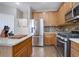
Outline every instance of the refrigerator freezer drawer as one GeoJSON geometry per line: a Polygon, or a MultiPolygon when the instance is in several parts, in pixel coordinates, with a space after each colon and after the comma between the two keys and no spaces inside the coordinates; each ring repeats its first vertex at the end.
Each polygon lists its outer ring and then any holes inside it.
{"type": "Polygon", "coordinates": [[[33,36],[32,39],[32,45],[35,46],[44,46],[44,42],[43,44],[44,40],[43,42],[43,36],[33,36]]]}

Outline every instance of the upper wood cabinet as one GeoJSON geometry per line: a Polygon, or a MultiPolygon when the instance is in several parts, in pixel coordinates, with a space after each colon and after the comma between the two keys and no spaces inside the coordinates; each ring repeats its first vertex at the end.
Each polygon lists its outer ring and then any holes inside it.
{"type": "Polygon", "coordinates": [[[58,15],[59,19],[58,21],[59,25],[65,24],[65,15],[68,11],[72,9],[73,3],[71,2],[65,2],[65,4],[64,2],[58,11],[58,15]]]}
{"type": "Polygon", "coordinates": [[[33,12],[32,16],[33,16],[34,19],[38,19],[42,17],[43,18],[45,23],[44,22],[45,26],[59,26],[65,24],[65,14],[71,10],[71,9],[77,5],[78,5],[78,2],[64,2],[61,6],[58,11],[54,12],[50,11],[46,12],[33,12]]]}
{"type": "Polygon", "coordinates": [[[42,17],[42,12],[32,12],[32,17],[33,19],[38,20],[42,17]]]}
{"type": "Polygon", "coordinates": [[[57,16],[57,12],[48,12],[44,14],[42,15],[44,15],[45,25],[46,26],[57,26],[57,22],[58,18],[57,16]]]}
{"type": "Polygon", "coordinates": [[[58,18],[57,16],[57,12],[47,11],[49,12],[33,12],[32,15],[35,20],[42,18],[44,19],[44,25],[47,26],[57,26],[57,22],[58,18]]]}
{"type": "Polygon", "coordinates": [[[73,3],[73,8],[75,8],[78,4],[79,6],[79,2],[73,2],[72,5],[73,3]]]}

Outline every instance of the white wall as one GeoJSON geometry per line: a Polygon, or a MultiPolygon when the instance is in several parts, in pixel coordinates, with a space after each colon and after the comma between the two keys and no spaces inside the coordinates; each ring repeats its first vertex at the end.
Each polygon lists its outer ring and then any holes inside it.
{"type": "MultiPolygon", "coordinates": [[[[2,17],[2,19],[0,19],[0,21],[4,18],[5,20],[4,20],[4,23],[5,23],[9,25],[9,24],[12,25],[12,26],[10,26],[12,28],[13,25],[14,25],[14,28],[13,28],[15,32],[15,28],[16,28],[16,8],[10,7],[10,6],[6,6],[6,5],[0,5],[0,14],[4,14],[5,17],[2,17]],[[6,17],[7,14],[7,17],[6,17]],[[11,23],[13,23],[11,24],[11,23]],[[5,17],[6,17],[6,18],[5,17]],[[13,17],[13,18],[12,18],[13,17]],[[8,19],[8,20],[7,19],[8,19]],[[14,20],[13,20],[14,19],[14,20]],[[7,21],[6,20],[7,20],[7,21]],[[14,22],[13,21],[14,21],[14,22]],[[7,23],[8,22],[8,23],[7,23]]],[[[3,24],[1,24],[3,26],[3,24]]],[[[3,22],[3,21],[2,22],[3,22]]]]}
{"type": "Polygon", "coordinates": [[[27,23],[27,19],[16,19],[18,20],[17,29],[16,33],[14,34],[19,35],[27,35],[29,33],[28,30],[27,23]]]}
{"type": "Polygon", "coordinates": [[[32,11],[31,7],[27,6],[29,7],[26,7],[27,9],[23,11],[23,18],[30,19],[32,18],[32,13],[31,15],[32,11]]]}
{"type": "Polygon", "coordinates": [[[23,18],[23,12],[21,10],[17,9],[16,16],[16,18],[23,18]]]}
{"type": "MultiPolygon", "coordinates": [[[[15,16],[14,17],[14,34],[18,34],[16,33],[23,34],[27,34],[31,31],[29,31],[30,29],[29,28],[29,21],[31,18],[31,8],[29,7],[27,7],[27,10],[23,12],[23,18],[27,19],[28,25],[27,23],[28,26],[26,27],[19,27],[18,24],[17,11],[17,8],[12,7],[4,5],[0,5],[0,13],[11,15],[15,16]]],[[[21,13],[19,12],[18,12],[19,15],[21,13]]]]}
{"type": "Polygon", "coordinates": [[[12,15],[16,16],[16,8],[15,8],[8,6],[4,5],[0,5],[0,13],[2,13],[12,15]]]}
{"type": "Polygon", "coordinates": [[[9,32],[13,31],[14,34],[14,17],[15,16],[11,15],[0,13],[0,31],[1,29],[0,34],[3,29],[5,25],[9,26],[10,28],[9,32]]]}
{"type": "Polygon", "coordinates": [[[31,12],[31,8],[29,7],[28,6],[26,11],[25,9],[23,13],[23,18],[27,20],[27,24],[26,25],[28,26],[24,27],[19,27],[19,24],[17,28],[17,33],[15,34],[25,34],[23,35],[31,33],[30,32],[30,21],[32,17],[30,16],[32,15],[31,12]]]}

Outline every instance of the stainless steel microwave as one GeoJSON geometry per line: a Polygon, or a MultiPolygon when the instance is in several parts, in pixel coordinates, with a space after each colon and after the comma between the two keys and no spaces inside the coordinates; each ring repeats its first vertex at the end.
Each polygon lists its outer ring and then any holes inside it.
{"type": "Polygon", "coordinates": [[[70,20],[74,17],[73,13],[73,9],[69,11],[65,16],[66,21],[70,20]]]}
{"type": "Polygon", "coordinates": [[[71,21],[71,20],[75,21],[79,19],[79,6],[78,4],[75,8],[71,8],[73,9],[69,11],[65,16],[66,21],[71,21]]]}
{"type": "Polygon", "coordinates": [[[74,17],[79,15],[79,5],[73,9],[73,11],[74,17]]]}

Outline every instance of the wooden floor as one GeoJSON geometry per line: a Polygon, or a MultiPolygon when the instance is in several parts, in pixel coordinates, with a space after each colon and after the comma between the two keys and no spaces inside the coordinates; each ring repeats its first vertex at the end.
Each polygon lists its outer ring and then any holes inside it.
{"type": "Polygon", "coordinates": [[[48,46],[44,47],[33,47],[33,50],[32,57],[57,57],[57,52],[55,47],[53,46],[48,46]]]}

